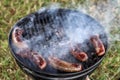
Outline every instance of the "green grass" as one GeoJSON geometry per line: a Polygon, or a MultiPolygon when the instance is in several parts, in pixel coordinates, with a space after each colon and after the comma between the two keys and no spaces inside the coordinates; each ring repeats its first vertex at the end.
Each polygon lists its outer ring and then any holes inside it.
{"type": "MultiPolygon", "coordinates": [[[[78,5],[91,7],[91,5],[90,4],[86,4],[85,0],[1,0],[0,3],[0,80],[30,80],[30,78],[23,73],[17,65],[9,50],[8,45],[8,34],[13,25],[21,18],[30,13],[34,12],[42,7],[50,4],[51,3],[56,2],[61,3],[61,7],[73,8],[77,8],[78,5]]],[[[94,80],[116,80],[120,79],[120,46],[120,42],[116,40],[110,42],[110,47],[102,63],[95,71],[90,77],[94,80]]],[[[117,20],[114,20],[112,24],[113,28],[113,30],[111,32],[111,37],[114,38],[115,34],[120,34],[120,29],[118,24],[120,24],[120,22],[117,22],[117,20]]],[[[90,0],[91,1],[96,4],[97,2],[97,0],[90,0]]],[[[119,12],[117,15],[120,17],[119,12]]],[[[103,1],[105,1],[104,0],[100,0],[103,1]]],[[[117,1],[119,0],[115,0],[117,1]]],[[[106,1],[108,0],[105,0],[106,1]]]]}

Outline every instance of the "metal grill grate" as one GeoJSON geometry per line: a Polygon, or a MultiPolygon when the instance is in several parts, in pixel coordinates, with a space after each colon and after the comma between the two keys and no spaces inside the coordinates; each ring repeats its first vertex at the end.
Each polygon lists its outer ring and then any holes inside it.
{"type": "MultiPolygon", "coordinates": [[[[32,25],[34,26],[30,27],[29,28],[29,24],[30,18],[26,17],[26,18],[22,20],[22,24],[19,26],[23,28],[25,32],[24,32],[23,36],[25,39],[29,39],[35,36],[37,36],[43,33],[44,31],[44,35],[47,37],[49,35],[47,35],[45,27],[48,26],[52,29],[57,29],[62,30],[58,27],[60,26],[61,28],[63,26],[62,22],[65,22],[63,21],[67,19],[65,14],[60,12],[56,14],[43,14],[41,15],[37,13],[34,14],[35,16],[34,20],[32,25]],[[55,27],[54,25],[55,23],[55,27]]],[[[17,24],[18,26],[20,25],[18,24],[17,24]]]]}

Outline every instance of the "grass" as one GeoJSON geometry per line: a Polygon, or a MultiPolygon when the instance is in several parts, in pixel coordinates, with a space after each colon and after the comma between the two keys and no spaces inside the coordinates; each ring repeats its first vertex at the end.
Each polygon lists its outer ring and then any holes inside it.
{"type": "MultiPolygon", "coordinates": [[[[30,0],[1,0],[0,3],[0,80],[30,80],[30,78],[23,73],[17,65],[14,60],[12,56],[11,55],[10,51],[8,47],[8,34],[13,25],[21,18],[28,14],[32,13],[44,6],[48,5],[51,3],[56,2],[61,3],[62,8],[63,7],[72,8],[77,8],[78,5],[81,5],[81,7],[87,6],[86,10],[90,7],[91,7],[92,4],[86,3],[86,1],[92,1],[92,3],[97,4],[98,1],[108,1],[106,0],[30,0]]],[[[102,63],[101,64],[90,77],[94,80],[119,80],[120,78],[120,42],[119,40],[112,40],[114,41],[110,41],[110,47],[102,63]]],[[[117,34],[119,35],[120,33],[120,24],[119,26],[120,22],[117,21],[120,19],[113,19],[112,23],[111,25],[113,29],[112,29],[110,33],[111,33],[110,37],[115,38],[116,33],[117,34]]],[[[119,11],[116,16],[117,18],[120,17],[119,11]]],[[[92,16],[91,12],[88,11],[88,14],[89,12],[92,16]]],[[[93,13],[95,12],[93,11],[92,11],[93,13]]],[[[119,0],[114,0],[117,1],[119,0]]]]}

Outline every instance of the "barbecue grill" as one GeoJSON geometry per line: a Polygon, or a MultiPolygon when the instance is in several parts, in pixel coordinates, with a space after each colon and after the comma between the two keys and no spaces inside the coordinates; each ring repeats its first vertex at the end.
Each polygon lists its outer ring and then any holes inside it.
{"type": "MultiPolygon", "coordinates": [[[[18,21],[13,27],[10,32],[9,37],[9,44],[11,52],[17,63],[22,70],[34,79],[37,80],[41,79],[46,80],[54,80],[58,79],[62,80],[66,79],[71,80],[83,80],[87,77],[86,76],[91,74],[99,65],[103,59],[104,58],[104,54],[103,56],[96,56],[95,54],[95,50],[90,42],[86,36],[86,35],[89,36],[96,34],[98,34],[105,48],[105,53],[106,53],[108,46],[108,41],[106,33],[103,27],[95,20],[89,16],[80,12],[76,10],[66,9],[43,9],[45,10],[38,11],[34,13],[30,14],[23,18],[18,21]],[[82,30],[80,35],[83,35],[84,37],[83,42],[81,39],[81,43],[84,44],[85,44],[85,48],[83,44],[82,49],[82,50],[86,52],[87,53],[89,58],[87,61],[83,62],[77,60],[71,55],[65,55],[63,59],[70,62],[82,64],[83,65],[83,69],[82,71],[74,72],[66,72],[57,70],[49,66],[49,64],[47,64],[47,67],[43,70],[40,69],[35,63],[30,60],[26,58],[24,58],[16,54],[16,50],[17,50],[13,43],[12,39],[12,35],[14,28],[15,28],[18,27],[20,28],[25,32],[22,34],[23,40],[26,40],[26,42],[31,50],[34,50],[38,52],[41,51],[41,55],[45,56],[46,61],[49,56],[49,54],[48,54],[51,48],[48,48],[52,45],[54,44],[51,43],[56,43],[55,45],[58,45],[59,42],[65,41],[64,44],[67,44],[67,42],[69,39],[68,33],[69,32],[66,32],[68,29],[73,30],[72,34],[76,33],[76,29],[79,28],[82,30]],[[56,35],[56,33],[60,34],[64,33],[63,34],[62,36],[58,35],[56,35]],[[86,33],[83,32],[86,31],[86,33]],[[42,39],[41,37],[42,34],[42,39]],[[86,47],[87,45],[87,49],[86,47]]],[[[58,52],[65,51],[63,50],[59,50],[59,48],[58,47],[58,52]]],[[[58,57],[59,57],[56,53],[54,54],[58,57]]],[[[77,36],[74,36],[74,38],[77,38],[77,36]]]]}

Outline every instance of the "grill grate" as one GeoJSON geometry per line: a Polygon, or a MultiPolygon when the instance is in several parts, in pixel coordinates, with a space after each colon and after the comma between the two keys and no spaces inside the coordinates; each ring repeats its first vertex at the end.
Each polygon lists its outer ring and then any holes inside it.
{"type": "MultiPolygon", "coordinates": [[[[35,17],[32,25],[34,26],[30,27],[29,26],[30,22],[29,24],[30,19],[29,17],[29,20],[27,16],[26,19],[24,19],[21,21],[25,23],[23,25],[23,23],[19,26],[22,27],[24,29],[25,33],[24,32],[23,36],[25,39],[29,39],[35,36],[37,36],[43,33],[44,31],[44,35],[47,37],[49,36],[47,35],[49,34],[45,33],[46,31],[47,33],[46,28],[44,28],[49,26],[52,30],[53,29],[57,32],[61,31],[63,30],[58,27],[58,26],[62,27],[63,26],[62,22],[65,22],[63,21],[67,19],[65,15],[65,14],[60,12],[60,13],[52,15],[46,14],[48,15],[44,14],[46,15],[40,15],[37,13],[35,13],[35,17]]],[[[18,26],[20,25],[18,24],[17,24],[18,26]]]]}
{"type": "MultiPolygon", "coordinates": [[[[40,49],[44,49],[43,47],[46,45],[46,47],[49,47],[51,43],[49,42],[52,41],[57,44],[57,41],[59,44],[59,42],[63,40],[63,41],[67,41],[69,40],[67,35],[65,34],[63,33],[65,33],[65,29],[67,29],[67,28],[64,24],[68,21],[69,13],[72,13],[70,12],[72,11],[64,11],[58,10],[53,13],[48,11],[43,11],[45,12],[39,13],[37,12],[29,15],[23,19],[19,21],[16,25],[24,30],[23,37],[24,38],[31,41],[30,45],[32,45],[32,46],[31,50],[36,51],[41,53],[44,58],[44,52],[41,52],[40,51],[40,49]],[[42,40],[38,40],[36,41],[37,38],[34,37],[38,37],[40,36],[43,35],[43,39],[42,40]],[[35,46],[36,47],[40,48],[35,50],[35,46]]],[[[84,67],[84,69],[88,68],[89,67],[95,63],[100,59],[100,57],[92,56],[91,55],[91,52],[96,52],[95,51],[93,47],[90,43],[89,41],[85,41],[87,42],[83,43],[89,47],[84,47],[83,50],[84,51],[84,49],[88,48],[89,49],[84,52],[89,53],[87,54],[91,56],[89,59],[88,62],[86,62],[82,63],[84,67]],[[94,57],[94,62],[92,61],[93,59],[94,57]]],[[[64,56],[65,59],[64,60],[69,62],[70,60],[70,62],[81,63],[81,62],[76,60],[73,56],[69,55],[64,56]]],[[[105,46],[106,49],[107,47],[107,38],[105,33],[103,32],[103,33],[99,35],[102,36],[101,39],[105,46]],[[106,39],[105,41],[102,39],[106,39]]],[[[72,21],[71,23],[74,28],[79,27],[78,24],[77,24],[73,22],[77,22],[78,18],[78,17],[74,16],[76,17],[72,17],[72,19],[73,23],[72,21]]],[[[85,27],[89,26],[89,21],[86,20],[85,22],[87,23],[82,23],[82,22],[80,23],[82,26],[85,25],[85,27]]],[[[89,20],[91,21],[92,19],[87,16],[85,16],[89,18],[84,18],[89,20]]],[[[101,26],[98,25],[97,27],[100,27],[100,30],[103,31],[105,31],[103,30],[102,30],[101,26]]],[[[44,71],[49,72],[49,68],[48,68],[44,71]]],[[[79,20],[84,22],[84,19],[79,20]]],[[[80,15],[79,13],[80,17],[82,14],[80,15]]],[[[94,26],[93,23],[92,26],[94,26]]],[[[91,25],[90,28],[92,28],[91,25]]],[[[75,36],[74,36],[75,38],[77,37],[75,36]]],[[[48,51],[47,51],[48,53],[50,52],[48,51]]],[[[32,68],[34,67],[32,66],[31,66],[32,68]]],[[[53,71],[52,69],[51,73],[53,71]]],[[[74,13],[74,11],[72,12],[73,13],[74,13]]],[[[94,27],[93,30],[94,32],[94,27]]],[[[94,54],[96,53],[92,53],[94,54]]],[[[44,50],[41,50],[42,51],[44,50]]]]}

